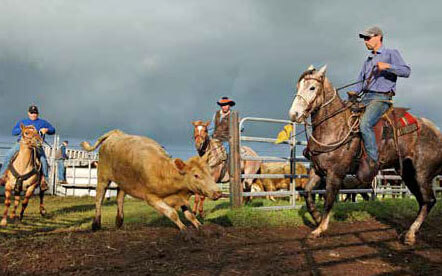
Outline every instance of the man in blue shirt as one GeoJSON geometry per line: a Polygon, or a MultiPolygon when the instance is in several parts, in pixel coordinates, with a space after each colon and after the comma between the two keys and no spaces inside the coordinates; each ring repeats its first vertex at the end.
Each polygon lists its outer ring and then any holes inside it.
{"type": "Polygon", "coordinates": [[[370,52],[363,66],[358,78],[360,82],[357,87],[356,91],[363,94],[361,102],[367,107],[360,121],[360,129],[368,158],[361,161],[358,178],[365,182],[371,182],[378,170],[378,150],[375,138],[373,127],[392,104],[392,97],[395,93],[397,77],[403,77],[407,78],[410,74],[410,67],[406,64],[397,49],[389,49],[383,46],[383,33],[381,29],[375,26],[367,29],[359,34],[360,38],[364,39],[365,45],[370,52]]]}
{"type": "MultiPolygon", "coordinates": [[[[46,134],[51,135],[55,133],[55,129],[50,123],[45,120],[39,118],[39,112],[37,106],[31,105],[28,110],[28,118],[20,121],[16,124],[12,130],[12,135],[17,136],[21,134],[21,130],[20,125],[22,124],[26,126],[33,125],[42,136],[46,134]]],[[[0,171],[0,185],[4,186],[5,184],[4,174],[13,156],[18,152],[20,147],[19,143],[21,136],[15,144],[7,153],[4,160],[2,167],[0,171]]],[[[47,181],[48,177],[48,165],[45,153],[42,147],[38,148],[38,152],[42,166],[43,177],[42,177],[40,189],[44,191],[48,189],[47,181]]]]}
{"type": "Polygon", "coordinates": [[[66,153],[66,148],[68,144],[68,142],[69,141],[65,140],[60,147],[56,152],[55,158],[57,161],[57,167],[59,184],[67,184],[66,178],[65,175],[65,168],[64,163],[68,158],[67,154],[66,153]]]}

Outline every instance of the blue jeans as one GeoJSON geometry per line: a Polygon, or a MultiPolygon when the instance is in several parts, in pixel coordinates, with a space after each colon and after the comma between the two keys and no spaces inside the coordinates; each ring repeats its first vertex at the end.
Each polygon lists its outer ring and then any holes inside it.
{"type": "MultiPolygon", "coordinates": [[[[6,154],[3,164],[0,171],[0,177],[4,177],[3,176],[12,158],[15,154],[15,153],[19,151],[20,147],[20,145],[17,141],[13,146],[6,154]]],[[[45,153],[42,147],[38,148],[38,154],[40,157],[40,161],[42,165],[42,172],[46,179],[48,179],[48,165],[45,153]]]]}
{"type": "Polygon", "coordinates": [[[385,95],[379,94],[367,94],[363,96],[362,102],[366,107],[365,111],[361,119],[360,124],[360,129],[362,136],[363,141],[368,155],[371,159],[377,162],[378,160],[378,150],[376,142],[375,134],[373,128],[382,116],[389,108],[390,104],[383,102],[375,101],[378,100],[390,100],[391,98],[385,95]]]}
{"type": "Polygon", "coordinates": [[[226,153],[229,154],[230,152],[230,145],[228,141],[223,141],[222,143],[225,149],[226,149],[226,153]]]}
{"type": "Polygon", "coordinates": [[[58,159],[60,160],[57,160],[57,164],[58,178],[59,181],[66,181],[65,174],[65,170],[64,161],[66,160],[62,159],[58,159]]]}

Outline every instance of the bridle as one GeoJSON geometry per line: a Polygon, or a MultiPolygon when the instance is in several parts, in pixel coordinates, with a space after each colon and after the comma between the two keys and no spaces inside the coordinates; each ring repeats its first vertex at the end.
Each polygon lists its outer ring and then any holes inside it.
{"type": "Polygon", "coordinates": [[[25,135],[25,132],[23,132],[21,141],[31,148],[35,148],[39,146],[40,146],[42,139],[34,127],[32,127],[35,131],[36,133],[31,134],[33,135],[25,135]]]}
{"type": "MultiPolygon", "coordinates": [[[[304,123],[308,116],[311,112],[312,107],[314,103],[319,96],[320,94],[322,97],[322,101],[323,103],[325,99],[325,95],[324,82],[325,78],[324,77],[318,78],[313,77],[309,76],[310,77],[305,77],[301,80],[313,80],[321,84],[321,88],[316,94],[311,101],[308,101],[305,97],[298,93],[296,94],[295,99],[298,97],[307,104],[307,107],[302,114],[304,118],[304,123]]],[[[335,88],[334,90],[334,94],[331,99],[324,103],[319,107],[319,109],[324,107],[328,105],[336,98],[337,94],[337,92],[335,88]]]]}

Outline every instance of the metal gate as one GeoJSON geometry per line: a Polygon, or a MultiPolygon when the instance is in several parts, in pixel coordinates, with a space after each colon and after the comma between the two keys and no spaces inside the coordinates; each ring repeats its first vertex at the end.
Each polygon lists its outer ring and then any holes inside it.
{"type": "Polygon", "coordinates": [[[254,196],[290,196],[290,201],[289,205],[262,207],[255,207],[264,210],[270,210],[291,209],[296,208],[296,197],[298,193],[296,190],[295,179],[300,178],[308,178],[308,175],[300,175],[296,174],[296,162],[307,163],[311,163],[301,155],[297,155],[297,150],[299,145],[306,145],[306,141],[298,141],[295,136],[297,124],[288,120],[272,119],[267,118],[249,117],[242,118],[239,123],[238,112],[234,111],[231,115],[230,138],[230,162],[231,178],[230,182],[231,188],[231,199],[232,207],[237,207],[241,206],[243,197],[254,196]],[[289,146],[290,156],[257,156],[257,157],[241,155],[240,147],[242,141],[262,143],[275,143],[277,139],[272,138],[245,136],[241,134],[241,130],[247,122],[256,122],[268,124],[278,124],[283,125],[291,124],[293,130],[289,140],[282,142],[281,146],[289,146]],[[241,180],[247,178],[258,179],[271,178],[276,179],[291,178],[289,191],[259,192],[242,192],[241,180]],[[290,174],[242,174],[240,167],[241,160],[269,162],[279,162],[290,163],[290,174]]]}

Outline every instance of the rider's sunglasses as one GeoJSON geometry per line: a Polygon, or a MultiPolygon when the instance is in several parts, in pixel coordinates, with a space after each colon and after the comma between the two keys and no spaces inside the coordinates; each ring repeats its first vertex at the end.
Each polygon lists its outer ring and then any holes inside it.
{"type": "Polygon", "coordinates": [[[371,39],[373,37],[367,36],[365,36],[363,37],[364,41],[367,41],[371,39]]]}
{"type": "Polygon", "coordinates": [[[31,114],[38,114],[38,112],[32,111],[33,112],[28,112],[31,114]]]}

